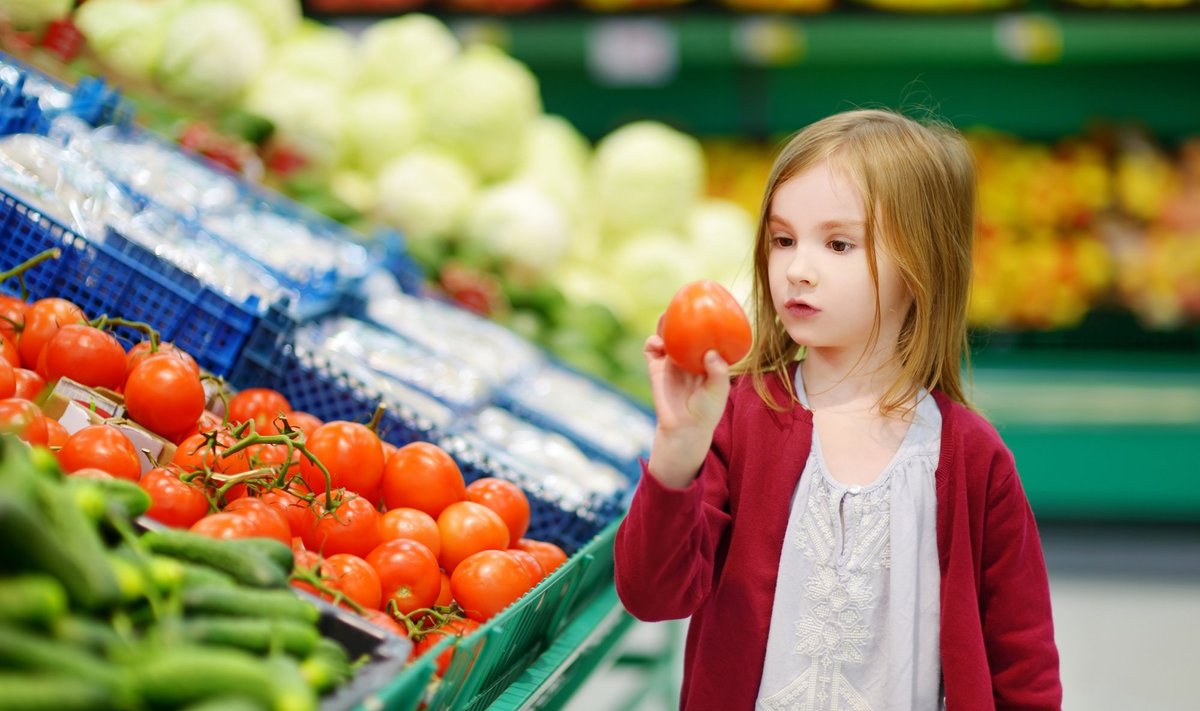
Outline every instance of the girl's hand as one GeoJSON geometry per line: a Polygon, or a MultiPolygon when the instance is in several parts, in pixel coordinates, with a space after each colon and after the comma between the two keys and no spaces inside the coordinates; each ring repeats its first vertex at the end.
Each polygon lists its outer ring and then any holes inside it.
{"type": "Polygon", "coordinates": [[[724,410],[730,389],[729,367],[715,351],[709,351],[705,358],[706,374],[702,376],[684,371],[668,359],[661,335],[652,335],[645,341],[644,352],[648,365],[657,420],[656,434],[649,461],[649,471],[666,486],[683,488],[694,479],[711,445],[713,432],[724,410]]]}

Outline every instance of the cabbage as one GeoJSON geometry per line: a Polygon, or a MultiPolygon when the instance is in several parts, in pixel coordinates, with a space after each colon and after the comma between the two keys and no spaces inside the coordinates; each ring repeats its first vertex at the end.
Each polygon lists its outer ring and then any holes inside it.
{"type": "Polygon", "coordinates": [[[301,9],[299,0],[223,0],[240,6],[249,11],[256,19],[260,27],[264,30],[274,42],[292,35],[300,25],[301,19],[301,9]]]}
{"type": "Polygon", "coordinates": [[[167,21],[167,6],[155,0],[89,0],[75,12],[74,22],[96,55],[107,65],[126,77],[141,80],[150,79],[162,53],[165,38],[162,25],[167,21]]]}
{"type": "Polygon", "coordinates": [[[277,137],[286,144],[297,149],[307,158],[319,166],[332,165],[341,159],[344,149],[344,132],[345,114],[341,109],[343,98],[341,89],[333,83],[280,70],[262,73],[248,91],[243,105],[245,109],[271,120],[275,125],[277,137]]]}
{"type": "Polygon", "coordinates": [[[630,320],[631,326],[644,333],[652,332],[656,328],[658,319],[679,287],[700,277],[703,271],[703,264],[695,254],[693,249],[679,234],[662,230],[648,230],[630,236],[611,257],[608,273],[629,292],[636,306],[630,320]]]}
{"type": "Polygon", "coordinates": [[[508,177],[524,154],[526,137],[532,123],[541,112],[541,103],[537,80],[525,65],[513,59],[494,47],[480,45],[471,47],[442,71],[424,93],[427,134],[434,143],[458,156],[487,181],[508,177]]]}
{"type": "Polygon", "coordinates": [[[50,22],[67,16],[74,5],[74,0],[0,0],[0,14],[8,19],[14,29],[41,32],[50,22]]]}
{"type": "Polygon", "coordinates": [[[558,265],[566,254],[569,238],[570,222],[565,211],[541,189],[531,183],[515,181],[491,186],[480,193],[470,211],[463,229],[463,238],[486,253],[496,257],[507,270],[519,277],[543,277],[558,265]]]}
{"type": "Polygon", "coordinates": [[[186,5],[172,17],[166,28],[162,54],[157,71],[157,79],[162,86],[173,94],[202,103],[219,105],[228,103],[239,96],[265,65],[270,40],[253,15],[243,8],[226,2],[206,4],[194,3],[186,5]]]}
{"type": "Polygon", "coordinates": [[[381,169],[376,181],[379,199],[378,213],[387,223],[403,231],[408,239],[416,242],[449,237],[455,233],[476,192],[477,184],[473,173],[453,157],[428,149],[418,149],[396,158],[381,169]]]}
{"type": "Polygon", "coordinates": [[[579,223],[584,217],[584,209],[587,198],[587,170],[591,149],[586,139],[563,117],[551,115],[541,115],[536,118],[530,127],[524,153],[517,171],[517,177],[535,184],[556,200],[571,213],[572,219],[579,223]]]}
{"type": "Polygon", "coordinates": [[[402,92],[392,89],[368,89],[352,95],[344,107],[346,139],[349,159],[352,164],[371,175],[376,174],[383,165],[414,146],[420,137],[420,114],[410,98],[402,92]]]}
{"type": "Polygon", "coordinates": [[[742,207],[730,201],[719,199],[707,199],[700,202],[691,212],[686,222],[686,235],[694,251],[705,264],[704,276],[729,286],[739,274],[752,272],[752,251],[755,239],[756,220],[742,207]]]}
{"type": "Polygon", "coordinates": [[[306,20],[296,32],[273,48],[269,58],[267,70],[282,70],[302,76],[310,76],[341,85],[348,85],[357,73],[357,57],[353,40],[345,31],[306,20]]]}
{"type": "Polygon", "coordinates": [[[702,193],[705,177],[704,158],[700,144],[696,139],[658,122],[640,121],[619,128],[600,141],[593,160],[593,176],[597,202],[607,233],[621,236],[644,229],[680,230],[689,212],[702,193]]]}
{"type": "Polygon", "coordinates": [[[333,195],[360,213],[368,213],[375,209],[378,203],[378,191],[373,179],[356,171],[343,169],[333,172],[330,178],[330,189],[333,195]]]}
{"type": "Polygon", "coordinates": [[[458,55],[460,47],[458,40],[440,20],[421,13],[411,13],[398,17],[384,20],[373,24],[362,33],[359,46],[360,64],[358,81],[361,86],[388,86],[405,90],[416,91],[428,84],[436,74],[458,55]]]}
{"type": "Polygon", "coordinates": [[[636,310],[636,303],[626,287],[613,277],[599,272],[594,267],[578,264],[568,264],[558,270],[553,282],[559,286],[565,298],[573,304],[582,305],[593,303],[602,305],[614,314],[621,321],[627,321],[636,310]]]}

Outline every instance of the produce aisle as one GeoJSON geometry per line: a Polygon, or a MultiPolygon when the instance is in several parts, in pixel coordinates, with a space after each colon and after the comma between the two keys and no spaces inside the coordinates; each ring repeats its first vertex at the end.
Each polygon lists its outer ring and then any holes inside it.
{"type": "MultiPolygon", "coordinates": [[[[966,131],[980,168],[979,230],[972,305],[974,397],[1014,450],[1034,512],[1045,525],[1196,526],[1200,493],[1191,476],[1200,450],[1200,146],[1196,138],[1200,21],[1192,2],[1171,9],[1106,9],[1065,2],[947,3],[946,12],[897,4],[750,1],[573,5],[475,0],[424,3],[88,0],[84,3],[0,3],[0,293],[25,299],[68,298],[126,351],[147,338],[138,321],[190,355],[205,374],[204,427],[252,419],[259,433],[286,411],[276,448],[309,442],[306,417],[373,425],[386,481],[416,455],[392,450],[426,441],[421,467],[450,461],[462,487],[492,480],[514,485],[529,512],[486,547],[509,550],[524,538],[556,546],[565,562],[517,559],[528,575],[482,609],[448,573],[469,556],[443,552],[442,507],[330,474],[379,515],[416,508],[427,518],[392,516],[396,540],[412,541],[423,526],[439,587],[422,583],[421,606],[381,579],[378,625],[398,625],[398,636],[325,599],[352,596],[333,555],[369,560],[373,551],[322,547],[304,521],[287,521],[292,562],[276,572],[309,589],[317,633],[278,662],[276,642],[247,652],[307,673],[305,702],[332,709],[381,702],[396,708],[559,708],[620,654],[641,682],[630,693],[672,695],[681,625],[665,627],[661,646],[630,654],[624,645],[638,626],[621,608],[612,585],[612,538],[652,433],[640,347],[677,285],[712,278],[745,296],[746,255],[773,146],[790,131],[837,110],[876,103],[942,115],[966,131]],[[209,375],[222,377],[226,394],[273,392],[261,414],[226,409],[209,375]],[[1155,474],[1130,488],[1129,475],[1151,466],[1155,474]]],[[[203,518],[237,515],[246,472],[254,493],[343,511],[305,455],[284,452],[234,473],[223,463],[245,427],[197,446],[135,417],[124,434],[159,450],[141,465],[168,463],[182,450],[201,460],[170,481],[204,482],[203,518]]],[[[97,402],[125,408],[128,384],[114,379],[96,389],[41,395],[41,411],[75,431],[98,425],[97,402]]],[[[177,624],[215,637],[186,614],[145,616],[141,599],[105,603],[105,615],[143,613],[129,634],[142,646],[177,624]]],[[[116,662],[95,676],[135,696],[166,693],[116,662]]],[[[153,543],[153,509],[127,487],[124,518],[153,543]]],[[[93,492],[36,461],[12,466],[74,491],[93,492]]],[[[95,605],[67,586],[63,611],[71,620],[96,616],[95,605]]],[[[221,537],[239,536],[227,517],[176,524],[221,537]]],[[[108,558],[140,547],[97,527],[108,558]]],[[[13,370],[59,376],[16,347],[13,370]]],[[[278,703],[269,687],[248,704],[278,703]]],[[[229,641],[204,637],[199,653],[229,641]]]]}

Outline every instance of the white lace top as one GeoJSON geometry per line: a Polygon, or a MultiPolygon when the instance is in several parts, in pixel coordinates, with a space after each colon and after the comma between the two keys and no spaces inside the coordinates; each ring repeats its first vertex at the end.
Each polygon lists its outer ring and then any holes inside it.
{"type": "MultiPolygon", "coordinates": [[[[763,711],[863,711],[898,710],[933,711],[941,707],[939,632],[940,577],[936,539],[936,495],[934,475],[940,450],[941,414],[933,398],[921,392],[914,420],[892,461],[870,486],[844,486],[829,474],[815,430],[812,449],[794,495],[781,558],[757,708],[763,711]]],[[[795,387],[805,407],[809,406],[798,368],[795,387]]]]}

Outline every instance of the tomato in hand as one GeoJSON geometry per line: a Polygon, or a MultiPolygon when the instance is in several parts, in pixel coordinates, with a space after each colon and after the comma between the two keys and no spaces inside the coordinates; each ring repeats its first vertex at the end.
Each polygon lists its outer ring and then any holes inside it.
{"type": "Polygon", "coordinates": [[[26,368],[36,369],[41,351],[51,338],[62,326],[86,322],[86,316],[78,306],[64,299],[53,297],[39,300],[30,305],[25,314],[25,323],[17,343],[22,363],[26,368]]]}
{"type": "Polygon", "coordinates": [[[513,545],[514,549],[525,551],[533,555],[540,563],[546,575],[548,575],[568,560],[567,556],[563,549],[553,543],[531,539],[524,538],[519,540],[513,545]]]}
{"type": "Polygon", "coordinates": [[[18,398],[7,398],[0,401],[0,433],[14,433],[21,439],[32,445],[46,445],[48,436],[46,420],[40,409],[33,402],[18,398]]]}
{"type": "MultiPolygon", "coordinates": [[[[362,558],[354,555],[346,554],[334,554],[324,559],[319,568],[321,581],[324,585],[338,591],[343,595],[369,611],[378,611],[382,606],[383,597],[380,578],[375,568],[362,558]]],[[[333,600],[329,595],[321,595],[327,599],[333,600]]]]}
{"type": "Polygon", "coordinates": [[[382,490],[383,499],[388,509],[413,508],[425,512],[436,519],[449,504],[468,500],[465,483],[458,465],[446,451],[434,444],[427,442],[414,442],[397,449],[388,459],[383,473],[382,490]]]}
{"type": "Polygon", "coordinates": [[[388,510],[381,516],[379,524],[380,535],[382,540],[404,539],[413,540],[423,544],[433,553],[435,557],[440,555],[441,549],[440,533],[435,519],[422,511],[406,508],[388,510]]]}
{"type": "Polygon", "coordinates": [[[699,375],[705,375],[704,356],[710,350],[716,350],[726,363],[733,364],[745,357],[752,345],[751,325],[744,311],[730,292],[717,282],[708,279],[686,284],[677,291],[668,306],[661,324],[664,347],[668,358],[684,371],[699,375]]]}
{"type": "Polygon", "coordinates": [[[281,415],[289,415],[292,411],[289,402],[281,393],[269,388],[248,388],[238,392],[229,400],[227,413],[231,421],[238,423],[254,421],[255,431],[265,435],[277,430],[272,424],[281,415]]]}
{"type": "Polygon", "coordinates": [[[337,492],[346,496],[334,510],[322,511],[325,495],[321,494],[314,502],[314,509],[317,513],[314,524],[302,532],[302,540],[308,549],[327,555],[346,553],[365,557],[380,543],[378,527],[379,513],[367,499],[349,492],[337,492]]]}
{"type": "Polygon", "coordinates": [[[13,397],[27,399],[32,401],[37,399],[46,385],[46,381],[42,377],[32,370],[21,368],[14,368],[14,375],[16,383],[16,388],[13,397]]]}
{"type": "Polygon", "coordinates": [[[192,482],[185,482],[180,478],[181,472],[175,467],[157,467],[146,472],[139,481],[139,486],[149,494],[152,502],[146,515],[155,520],[174,528],[189,528],[209,513],[210,504],[201,486],[192,482]]]}
{"type": "Polygon", "coordinates": [[[490,619],[532,588],[533,582],[524,565],[505,551],[486,550],[467,557],[451,574],[451,587],[454,598],[463,609],[467,616],[480,622],[490,619]]]}
{"type": "Polygon", "coordinates": [[[469,500],[484,505],[498,514],[508,527],[511,541],[516,541],[523,537],[528,529],[530,518],[530,504],[524,492],[515,483],[492,477],[485,477],[472,482],[466,489],[469,500]]]}
{"type": "Polygon", "coordinates": [[[384,603],[394,602],[399,613],[407,616],[418,609],[432,607],[437,600],[441,586],[441,573],[436,556],[422,544],[408,539],[394,539],[380,544],[367,555],[366,560],[379,575],[384,603]]]}
{"type": "MultiPolygon", "coordinates": [[[[378,494],[384,466],[381,442],[377,435],[364,425],[343,421],[333,421],[325,424],[318,428],[306,442],[308,451],[324,465],[330,476],[330,488],[335,489],[345,488],[369,499],[373,502],[378,501],[378,494]]],[[[326,493],[327,485],[324,473],[306,457],[302,457],[300,464],[301,475],[311,491],[319,495],[326,493]]]]}
{"type": "Polygon", "coordinates": [[[288,522],[282,513],[259,498],[244,496],[229,503],[223,508],[223,512],[235,514],[245,517],[251,522],[252,536],[275,539],[289,546],[293,540],[288,522]]]}
{"type": "Polygon", "coordinates": [[[126,408],[131,418],[148,429],[167,438],[177,435],[195,425],[204,409],[206,397],[200,379],[184,362],[174,357],[159,355],[147,359],[135,367],[126,381],[124,391],[126,408]]]}
{"type": "Polygon", "coordinates": [[[141,466],[137,450],[129,437],[112,425],[98,424],[85,427],[70,435],[57,454],[59,462],[64,469],[69,472],[88,467],[98,468],[118,478],[136,482],[141,478],[141,466]]]}
{"type": "Polygon", "coordinates": [[[135,344],[126,355],[126,363],[125,367],[126,379],[132,373],[135,368],[147,359],[156,355],[167,355],[182,361],[186,365],[199,377],[200,369],[193,357],[188,353],[169,342],[159,342],[157,350],[152,350],[151,342],[147,340],[135,344]]]}
{"type": "Polygon", "coordinates": [[[437,520],[442,546],[439,558],[442,567],[453,575],[455,568],[469,556],[485,550],[507,550],[509,542],[509,533],[506,525],[499,515],[481,504],[467,501],[452,504],[442,511],[437,520]]]}
{"type": "Polygon", "coordinates": [[[47,380],[52,381],[64,376],[89,387],[103,387],[115,390],[122,387],[126,374],[126,352],[112,334],[86,324],[69,324],[59,328],[47,342],[40,357],[45,357],[44,374],[47,380]]]}

